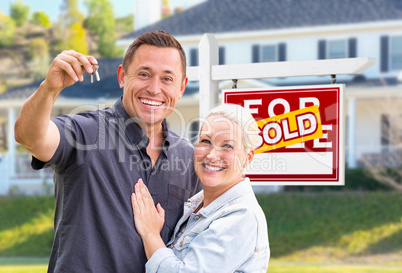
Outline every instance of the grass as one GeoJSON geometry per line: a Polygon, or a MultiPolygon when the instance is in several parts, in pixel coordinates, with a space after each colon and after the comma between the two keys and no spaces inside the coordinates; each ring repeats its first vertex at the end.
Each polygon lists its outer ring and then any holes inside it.
{"type": "MultiPolygon", "coordinates": [[[[394,192],[346,192],[325,193],[287,193],[258,196],[259,201],[265,213],[268,221],[271,255],[269,273],[306,272],[350,272],[354,273],[387,272],[402,272],[402,219],[402,194],[394,192]]],[[[0,272],[45,272],[54,234],[53,229],[53,221],[54,199],[50,197],[4,197],[0,198],[0,272]],[[5,258],[7,257],[23,257],[21,258],[5,258]],[[30,257],[44,257],[39,259],[30,257]]]]}
{"type": "Polygon", "coordinates": [[[2,197],[0,200],[0,219],[7,219],[0,221],[0,256],[7,257],[46,257],[50,255],[50,250],[53,240],[54,235],[53,226],[54,202],[52,197],[31,197],[27,198],[19,197],[2,197]]]}
{"type": "Polygon", "coordinates": [[[340,265],[306,264],[290,264],[274,263],[270,263],[267,273],[380,273],[402,273],[402,268],[394,267],[375,266],[359,265],[340,265]]]}
{"type": "MultiPolygon", "coordinates": [[[[402,268],[395,267],[377,266],[355,265],[336,265],[314,264],[295,264],[271,262],[267,273],[337,273],[341,272],[354,273],[393,273],[402,272],[402,268]]],[[[47,271],[47,258],[0,258],[0,273],[41,273],[47,271]]]]}
{"type": "Polygon", "coordinates": [[[23,257],[19,258],[0,258],[0,273],[42,273],[47,271],[47,268],[48,258],[30,258],[23,257]]]}
{"type": "Polygon", "coordinates": [[[331,193],[309,194],[280,194],[257,197],[266,214],[269,228],[271,257],[276,260],[281,261],[323,263],[358,263],[365,264],[369,263],[391,265],[402,265],[402,243],[402,206],[402,194],[393,192],[386,193],[382,192],[372,192],[368,193],[331,193]]]}
{"type": "Polygon", "coordinates": [[[0,266],[0,273],[42,273],[47,271],[47,264],[45,265],[26,265],[0,266]]]}

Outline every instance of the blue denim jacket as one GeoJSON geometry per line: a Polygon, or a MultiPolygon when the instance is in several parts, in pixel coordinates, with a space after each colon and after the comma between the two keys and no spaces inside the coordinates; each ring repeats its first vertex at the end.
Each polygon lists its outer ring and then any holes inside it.
{"type": "Polygon", "coordinates": [[[146,272],[164,272],[168,273],[179,272],[209,272],[223,273],[228,272],[261,272],[266,273],[270,254],[268,239],[267,223],[263,212],[256,199],[248,177],[230,189],[196,214],[193,212],[203,200],[203,190],[191,198],[184,205],[184,213],[177,224],[173,235],[166,248],[162,248],[156,251],[146,264],[146,272]],[[181,226],[188,219],[187,226],[181,236],[176,238],[181,226]]]}

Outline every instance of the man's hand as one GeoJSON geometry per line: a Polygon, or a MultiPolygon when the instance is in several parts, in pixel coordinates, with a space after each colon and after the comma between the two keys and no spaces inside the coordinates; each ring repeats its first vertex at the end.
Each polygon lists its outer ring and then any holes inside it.
{"type": "Polygon", "coordinates": [[[94,72],[92,65],[98,64],[97,60],[91,56],[87,56],[72,50],[64,51],[57,56],[53,61],[47,73],[46,79],[43,83],[44,87],[49,91],[61,92],[65,88],[72,85],[78,81],[83,81],[83,75],[85,71],[91,74],[94,72]]]}
{"type": "Polygon", "coordinates": [[[42,161],[46,162],[50,160],[54,154],[60,142],[60,134],[56,125],[50,121],[51,111],[56,100],[60,92],[65,88],[73,84],[79,80],[83,81],[83,72],[94,73],[92,66],[97,64],[96,58],[90,56],[86,56],[80,53],[71,50],[69,51],[64,51],[54,59],[47,73],[46,79],[43,81],[37,91],[25,102],[17,119],[15,125],[15,137],[16,141],[24,146],[33,156],[42,161]]]}

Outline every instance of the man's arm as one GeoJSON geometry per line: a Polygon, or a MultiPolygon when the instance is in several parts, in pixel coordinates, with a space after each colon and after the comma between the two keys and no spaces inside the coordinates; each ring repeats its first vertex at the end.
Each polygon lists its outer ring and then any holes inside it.
{"type": "Polygon", "coordinates": [[[54,154],[60,142],[60,134],[58,128],[50,119],[51,111],[58,96],[62,90],[78,81],[83,81],[83,72],[93,73],[92,65],[97,64],[96,58],[90,56],[86,56],[80,53],[70,50],[71,51],[64,51],[54,59],[48,71],[46,78],[35,92],[24,104],[15,124],[15,140],[22,145],[35,157],[41,161],[46,162],[50,160],[54,154]]]}

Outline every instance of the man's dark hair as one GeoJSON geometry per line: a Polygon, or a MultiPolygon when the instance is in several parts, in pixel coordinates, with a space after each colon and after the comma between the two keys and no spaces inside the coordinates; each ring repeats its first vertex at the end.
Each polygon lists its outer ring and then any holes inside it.
{"type": "Polygon", "coordinates": [[[180,54],[183,76],[183,80],[186,76],[186,57],[183,49],[180,43],[171,35],[168,32],[160,30],[156,30],[154,31],[150,31],[143,34],[134,40],[127,50],[122,63],[124,70],[127,71],[133,59],[135,53],[141,45],[149,45],[158,47],[163,48],[165,47],[170,48],[176,48],[180,54]]]}

